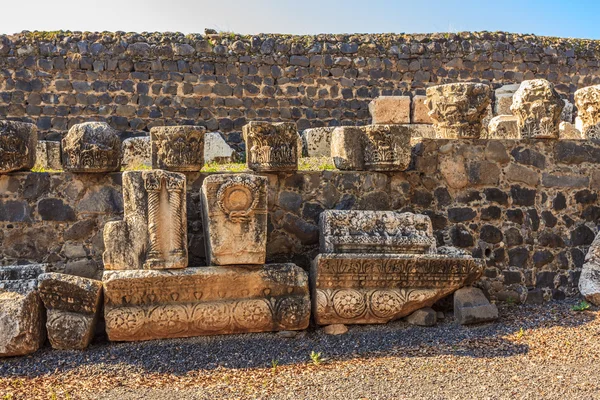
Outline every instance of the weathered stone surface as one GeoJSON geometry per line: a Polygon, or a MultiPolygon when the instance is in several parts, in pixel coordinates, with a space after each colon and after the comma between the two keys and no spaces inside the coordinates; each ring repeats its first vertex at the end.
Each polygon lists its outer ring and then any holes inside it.
{"type": "Polygon", "coordinates": [[[428,114],[429,110],[426,104],[427,97],[422,95],[418,95],[413,97],[412,102],[412,115],[411,124],[431,124],[434,122],[428,114]]]}
{"type": "Polygon", "coordinates": [[[23,355],[33,353],[43,345],[46,337],[44,326],[44,309],[37,290],[37,276],[46,271],[46,265],[41,264],[0,267],[0,357],[23,355]]]}
{"type": "Polygon", "coordinates": [[[563,140],[580,140],[585,139],[584,135],[571,123],[562,121],[559,126],[559,138],[563,140]]]}
{"type": "Polygon", "coordinates": [[[205,237],[207,265],[264,264],[266,255],[267,223],[267,191],[268,179],[265,177],[247,174],[221,174],[208,176],[202,184],[202,203],[205,237]]]}
{"type": "Polygon", "coordinates": [[[47,317],[46,326],[49,340],[53,348],[62,349],[85,349],[93,338],[101,303],[102,285],[101,281],[57,273],[46,273],[38,276],[39,286],[39,295],[47,311],[47,317]]]}
{"type": "Polygon", "coordinates": [[[150,136],[144,136],[142,137],[134,137],[123,140],[122,145],[122,165],[129,169],[135,169],[139,167],[152,167],[151,149],[150,136]]]}
{"type": "Polygon", "coordinates": [[[427,307],[415,311],[406,318],[407,322],[413,325],[422,326],[434,326],[437,322],[437,313],[431,307],[427,307]]]}
{"type": "Polygon", "coordinates": [[[97,173],[117,171],[121,168],[121,143],[116,130],[106,123],[102,122],[85,122],[87,123],[76,124],[72,126],[62,140],[62,159],[63,167],[66,171],[86,173],[97,173]]]}
{"type": "Polygon", "coordinates": [[[481,83],[450,83],[452,84],[438,85],[427,88],[427,105],[429,109],[429,115],[432,119],[438,138],[479,138],[483,129],[482,122],[487,112],[491,100],[489,86],[481,83]]]}
{"type": "Polygon", "coordinates": [[[405,126],[395,125],[369,125],[361,127],[338,127],[332,132],[331,147],[331,155],[337,168],[343,170],[351,170],[358,171],[362,170],[375,171],[401,171],[407,169],[410,163],[411,146],[410,145],[411,133],[405,126]]]}
{"type": "Polygon", "coordinates": [[[434,128],[432,124],[412,124],[402,125],[408,128],[412,138],[436,138],[436,133],[434,128]]]}
{"type": "Polygon", "coordinates": [[[331,157],[331,139],[332,133],[335,127],[321,127],[317,128],[306,129],[302,133],[302,139],[305,152],[308,157],[331,157]]]}
{"type": "Polygon", "coordinates": [[[489,302],[480,288],[467,287],[457,290],[454,294],[454,316],[457,323],[463,325],[479,323],[492,321],[498,319],[498,310],[496,305],[489,302]]]}
{"type": "Polygon", "coordinates": [[[523,82],[513,97],[513,102],[511,106],[512,113],[518,118],[518,122],[522,138],[558,138],[559,134],[559,126],[564,103],[554,88],[553,84],[543,79],[535,79],[523,82]]]}
{"type": "Polygon", "coordinates": [[[494,97],[495,97],[494,110],[494,116],[503,115],[512,115],[510,108],[512,104],[514,94],[519,88],[521,84],[508,84],[510,85],[505,85],[495,90],[494,97]]]}
{"type": "Polygon", "coordinates": [[[585,257],[585,262],[582,269],[578,287],[581,294],[583,296],[589,301],[596,305],[600,305],[600,233],[594,239],[585,257]]]}
{"type": "Polygon", "coordinates": [[[519,129],[517,117],[510,115],[499,115],[491,119],[486,134],[482,135],[482,138],[487,139],[520,139],[520,129],[519,129]]]}
{"type": "Polygon", "coordinates": [[[436,241],[433,235],[433,228],[429,217],[425,215],[392,211],[333,210],[325,210],[320,215],[320,252],[325,253],[367,253],[390,254],[420,254],[436,252],[436,241]]]}
{"type": "Polygon", "coordinates": [[[342,324],[331,324],[333,325],[328,325],[323,328],[323,332],[328,335],[340,335],[344,334],[348,332],[348,329],[346,325],[342,324]]]}
{"type": "Polygon", "coordinates": [[[411,100],[410,96],[381,96],[372,100],[369,104],[369,109],[372,119],[372,124],[410,124],[411,100]]]}
{"type": "Polygon", "coordinates": [[[187,245],[186,186],[185,174],[152,169],[151,171],[128,171],[123,173],[124,217],[122,221],[113,221],[106,224],[103,231],[105,247],[103,258],[105,269],[156,269],[185,268],[188,262],[187,245]]]}
{"type": "Polygon", "coordinates": [[[199,171],[204,165],[204,141],[206,128],[201,126],[194,126],[184,125],[182,126],[168,126],[154,127],[150,129],[152,162],[152,167],[156,169],[161,169],[173,171],[199,171]]]}
{"type": "Polygon", "coordinates": [[[36,158],[37,132],[35,125],[28,123],[13,121],[8,121],[0,120],[0,173],[3,173],[25,169],[30,169],[34,167],[36,158]]]}
{"type": "Polygon", "coordinates": [[[246,144],[247,154],[247,164],[249,169],[260,172],[277,171],[294,171],[298,169],[298,143],[300,142],[295,123],[273,123],[258,121],[253,121],[243,126],[243,133],[246,144]]]}
{"type": "Polygon", "coordinates": [[[576,91],[574,95],[578,113],[578,121],[581,127],[580,130],[584,138],[592,138],[596,139],[600,138],[600,85],[596,85],[583,88],[576,91]]]}
{"type": "Polygon", "coordinates": [[[132,341],[205,335],[305,329],[309,325],[310,305],[307,274],[294,264],[272,264],[261,266],[244,266],[188,268],[175,271],[106,271],[103,276],[106,329],[109,339],[113,341],[132,341]]]}
{"type": "Polygon", "coordinates": [[[204,138],[204,163],[217,163],[221,164],[233,162],[235,157],[235,150],[229,146],[222,136],[220,132],[206,132],[204,138]]]}
{"type": "Polygon", "coordinates": [[[569,100],[565,99],[563,99],[564,105],[563,109],[561,113],[561,121],[564,122],[573,123],[573,120],[574,106],[569,100]]]}
{"type": "Polygon", "coordinates": [[[60,142],[54,141],[43,141],[41,140],[37,142],[36,151],[36,155],[35,166],[45,169],[58,170],[62,169],[61,157],[60,142]]]}
{"type": "Polygon", "coordinates": [[[313,262],[310,272],[313,304],[313,314],[318,325],[326,325],[338,323],[353,324],[383,323],[406,316],[418,309],[431,306],[439,299],[474,281],[481,275],[482,269],[478,262],[469,256],[461,255],[415,254],[319,254],[313,262]]]}

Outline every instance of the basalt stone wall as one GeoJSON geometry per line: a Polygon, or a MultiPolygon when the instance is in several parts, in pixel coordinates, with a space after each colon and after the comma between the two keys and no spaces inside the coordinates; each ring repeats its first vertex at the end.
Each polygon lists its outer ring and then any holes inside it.
{"type": "MultiPolygon", "coordinates": [[[[268,262],[292,261],[306,268],[318,251],[318,217],[323,209],[401,210],[425,213],[431,217],[438,243],[461,247],[486,260],[487,266],[480,284],[491,296],[501,300],[523,301],[529,289],[536,288],[555,298],[576,294],[579,275],[587,250],[598,230],[600,179],[600,142],[588,141],[522,140],[444,140],[424,139],[413,148],[412,167],[407,172],[393,173],[326,171],[266,174],[269,179],[268,205],[269,209],[267,255],[268,262]]],[[[52,262],[52,269],[79,275],[96,276],[101,272],[102,228],[107,220],[122,218],[121,174],[13,173],[0,177],[0,260],[6,264],[33,261],[52,262]]],[[[188,231],[190,266],[205,265],[199,189],[206,174],[188,173],[188,231]]]]}
{"type": "Polygon", "coordinates": [[[554,83],[561,94],[572,101],[572,94],[576,89],[600,82],[600,41],[554,38],[496,32],[411,35],[399,34],[294,36],[288,35],[267,35],[243,36],[229,33],[211,35],[164,33],[101,33],[25,32],[11,36],[0,36],[0,118],[19,119],[36,123],[42,138],[57,139],[73,124],[93,120],[107,121],[126,136],[144,134],[155,125],[195,124],[226,133],[228,142],[243,152],[241,127],[250,120],[294,121],[301,130],[309,127],[365,124],[370,121],[367,104],[379,95],[423,95],[429,85],[461,81],[483,82],[494,86],[542,77],[554,83]]]}

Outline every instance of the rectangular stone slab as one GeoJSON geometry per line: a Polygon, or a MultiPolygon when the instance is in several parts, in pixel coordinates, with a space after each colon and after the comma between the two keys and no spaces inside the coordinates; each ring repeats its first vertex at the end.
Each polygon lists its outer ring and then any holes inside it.
{"type": "Polygon", "coordinates": [[[106,328],[109,339],[113,341],[133,341],[206,335],[305,329],[309,325],[310,311],[310,302],[307,273],[294,264],[270,264],[258,266],[232,266],[189,268],[183,270],[159,271],[135,270],[123,271],[106,271],[103,276],[106,328]]]}
{"type": "Polygon", "coordinates": [[[266,256],[267,228],[267,192],[268,178],[247,174],[219,174],[208,176],[203,182],[201,194],[207,261],[208,265],[264,264],[266,256]]]}
{"type": "Polygon", "coordinates": [[[320,254],[314,260],[310,271],[313,313],[316,323],[320,325],[337,324],[360,324],[383,323],[406,316],[418,309],[431,306],[439,299],[474,281],[481,275],[482,267],[478,261],[469,256],[450,256],[435,254],[409,255],[357,254],[320,254]]]}

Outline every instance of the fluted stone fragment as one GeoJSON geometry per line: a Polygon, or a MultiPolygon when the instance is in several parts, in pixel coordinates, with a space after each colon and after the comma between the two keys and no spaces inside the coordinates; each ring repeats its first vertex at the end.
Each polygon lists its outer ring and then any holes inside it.
{"type": "Polygon", "coordinates": [[[535,80],[524,81],[514,95],[511,107],[511,111],[518,119],[518,123],[522,138],[559,138],[559,128],[564,102],[556,91],[553,84],[543,79],[533,79],[535,80]]]}

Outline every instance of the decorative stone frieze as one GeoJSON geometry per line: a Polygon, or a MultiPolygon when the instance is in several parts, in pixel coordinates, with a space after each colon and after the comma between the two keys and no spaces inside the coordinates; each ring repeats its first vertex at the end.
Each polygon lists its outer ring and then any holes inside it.
{"type": "Polygon", "coordinates": [[[514,94],[511,109],[512,113],[518,118],[518,122],[522,138],[559,138],[559,126],[561,119],[561,114],[564,106],[564,102],[556,91],[553,84],[543,79],[535,79],[522,82],[519,88],[514,94]]]}
{"type": "Polygon", "coordinates": [[[273,123],[258,121],[253,121],[243,126],[243,133],[246,144],[247,160],[248,169],[261,172],[278,171],[294,171],[298,169],[298,150],[299,136],[294,123],[273,123]]]}
{"type": "Polygon", "coordinates": [[[479,138],[483,128],[482,122],[487,114],[491,99],[489,86],[484,84],[467,82],[465,83],[453,83],[429,87],[426,91],[427,98],[426,103],[429,109],[429,115],[433,121],[438,138],[452,139],[465,138],[479,138]]]}
{"type": "Polygon", "coordinates": [[[28,123],[13,121],[0,120],[0,173],[5,173],[20,170],[33,168],[36,160],[37,132],[35,125],[28,123]]]}
{"type": "Polygon", "coordinates": [[[337,210],[325,210],[320,215],[320,252],[325,253],[366,253],[389,254],[415,254],[436,253],[436,244],[431,223],[428,216],[405,212],[387,211],[337,210]]]}
{"type": "Polygon", "coordinates": [[[44,326],[44,309],[38,294],[37,277],[46,271],[46,264],[32,264],[26,265],[0,267],[0,357],[23,355],[33,353],[43,345],[46,337],[44,326]]]}
{"type": "Polygon", "coordinates": [[[85,349],[92,340],[101,304],[102,286],[101,281],[59,273],[46,273],[38,276],[39,286],[39,294],[47,311],[46,325],[49,341],[53,348],[60,349],[85,349]]]}
{"type": "Polygon", "coordinates": [[[153,168],[174,171],[199,171],[204,165],[204,139],[206,128],[201,126],[166,126],[154,127],[150,129],[151,142],[152,162],[153,168]]]}
{"type": "Polygon", "coordinates": [[[411,147],[410,143],[411,133],[408,127],[399,125],[370,125],[359,127],[350,126],[338,127],[333,131],[331,142],[331,155],[337,168],[343,170],[350,170],[359,171],[363,170],[374,171],[401,171],[407,169],[410,163],[411,147]]]}
{"type": "Polygon", "coordinates": [[[207,262],[208,265],[264,264],[266,256],[267,222],[267,192],[268,178],[247,174],[219,174],[209,176],[204,180],[202,188],[202,203],[207,262]]]}
{"type": "Polygon", "coordinates": [[[62,139],[62,159],[63,167],[66,171],[82,173],[97,173],[117,171],[121,168],[121,143],[118,136],[118,132],[105,122],[87,122],[79,124],[73,125],[62,139]]]}
{"type": "Polygon", "coordinates": [[[309,325],[310,305],[307,274],[294,264],[272,264],[262,266],[237,265],[239,266],[190,268],[174,271],[106,271],[103,276],[106,329],[109,339],[113,341],[132,341],[205,335],[304,329],[309,325]]]}
{"type": "Polygon", "coordinates": [[[492,118],[488,126],[488,129],[486,133],[482,134],[483,139],[520,139],[520,130],[518,125],[518,121],[517,117],[510,115],[499,115],[492,118]]]}
{"type": "Polygon", "coordinates": [[[372,124],[407,124],[411,122],[410,118],[411,110],[411,100],[410,96],[381,96],[372,100],[369,104],[369,109],[372,119],[372,124]]]}
{"type": "Polygon", "coordinates": [[[600,85],[594,85],[577,90],[574,95],[578,113],[578,117],[580,121],[582,133],[585,138],[591,138],[596,139],[600,138],[600,85]]]}
{"type": "Polygon", "coordinates": [[[105,251],[103,256],[105,269],[158,269],[185,268],[188,262],[187,245],[186,186],[185,174],[160,170],[128,171],[123,173],[124,219],[107,223],[104,228],[105,251]]]}

